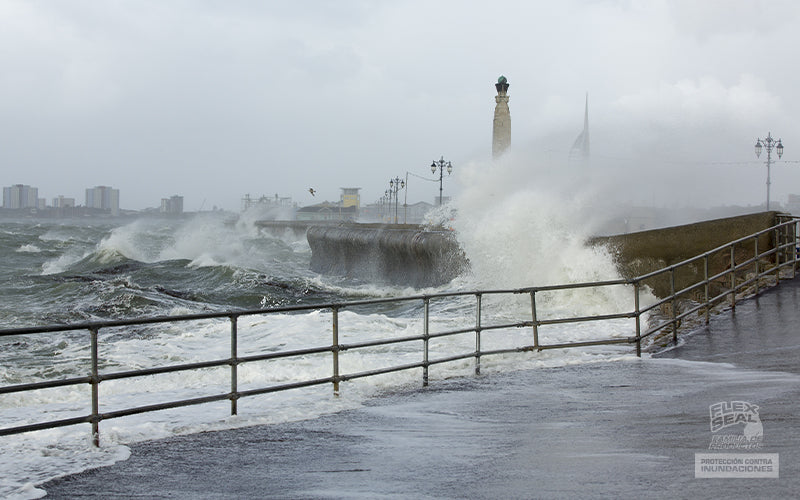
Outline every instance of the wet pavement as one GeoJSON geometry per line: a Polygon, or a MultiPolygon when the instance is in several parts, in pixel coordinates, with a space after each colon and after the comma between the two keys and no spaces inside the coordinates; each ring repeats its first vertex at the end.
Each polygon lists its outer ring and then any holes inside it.
{"type": "MultiPolygon", "coordinates": [[[[306,421],[192,435],[133,445],[129,460],[40,485],[53,498],[641,498],[796,498],[800,487],[800,278],[787,282],[712,318],[710,325],[683,337],[682,345],[649,358],[595,363],[439,381],[424,389],[390,394],[371,400],[365,407],[306,421]],[[763,429],[763,447],[756,452],[779,455],[779,478],[695,479],[695,453],[720,452],[711,449],[710,405],[739,400],[758,405],[763,429]]],[[[725,430],[742,435],[741,424],[725,430]]],[[[753,453],[736,449],[723,452],[753,453]]]]}

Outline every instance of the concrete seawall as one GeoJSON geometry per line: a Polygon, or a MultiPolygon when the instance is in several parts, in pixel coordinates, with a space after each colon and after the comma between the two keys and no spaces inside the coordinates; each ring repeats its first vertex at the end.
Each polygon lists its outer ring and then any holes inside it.
{"type": "MultiPolygon", "coordinates": [[[[588,243],[592,245],[606,245],[614,253],[619,271],[626,278],[633,278],[677,263],[708,251],[735,240],[768,228],[777,223],[779,212],[772,211],[707,221],[672,227],[613,236],[592,238],[588,243]]],[[[704,275],[703,261],[698,261],[695,265],[683,267],[676,272],[676,289],[682,289],[701,280],[704,275]]],[[[719,273],[731,267],[730,250],[713,254],[709,259],[709,277],[719,273]]],[[[671,287],[667,273],[646,282],[658,297],[669,296],[671,287]]],[[[754,244],[752,240],[735,248],[735,262],[740,263],[754,257],[754,244]]],[[[770,233],[761,236],[758,241],[759,252],[775,247],[774,234],[770,233]]],[[[719,281],[711,292],[715,295],[729,286],[729,281],[719,281]]]]}
{"type": "Polygon", "coordinates": [[[468,268],[467,259],[450,231],[431,231],[415,225],[351,224],[342,224],[337,226],[312,226],[308,228],[307,239],[312,251],[311,268],[317,273],[346,276],[374,282],[384,282],[415,287],[439,286],[450,281],[468,268]]]}
{"type": "MultiPolygon", "coordinates": [[[[280,235],[290,232],[297,238],[305,234],[312,252],[311,267],[317,273],[352,277],[367,281],[419,287],[443,285],[470,268],[468,261],[451,231],[432,231],[418,225],[364,224],[321,222],[264,221],[256,224],[262,229],[280,235]]],[[[619,271],[625,279],[643,275],[698,255],[737,239],[770,227],[777,223],[779,213],[773,211],[713,220],[672,227],[613,236],[591,238],[586,245],[605,245],[614,253],[619,271]]],[[[702,260],[695,265],[682,268],[676,274],[676,289],[685,288],[702,278],[704,272],[702,260]]],[[[730,267],[730,251],[724,251],[709,258],[709,274],[714,275],[730,267]]],[[[658,297],[670,294],[669,276],[665,274],[645,282],[658,297]]],[[[754,253],[754,245],[752,241],[735,248],[736,263],[751,259],[754,253]]],[[[765,234],[758,240],[760,252],[775,247],[774,234],[765,234]]],[[[711,292],[716,294],[728,286],[728,282],[719,281],[711,292]]]]}

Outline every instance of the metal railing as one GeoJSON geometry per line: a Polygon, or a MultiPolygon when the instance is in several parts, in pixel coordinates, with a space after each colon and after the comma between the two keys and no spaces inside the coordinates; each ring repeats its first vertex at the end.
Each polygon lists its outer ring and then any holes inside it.
{"type": "Polygon", "coordinates": [[[581,283],[498,290],[455,292],[311,305],[149,318],[8,329],[0,330],[0,337],[81,331],[89,333],[90,372],[83,376],[34,382],[0,387],[0,395],[87,384],[91,386],[91,414],[75,417],[0,428],[0,436],[86,423],[90,423],[94,444],[99,446],[99,425],[101,421],[148,412],[229,400],[231,415],[236,415],[240,398],[330,383],[338,396],[341,382],[406,370],[422,368],[422,386],[428,386],[430,366],[473,358],[475,374],[480,373],[482,357],[491,355],[616,344],[635,344],[636,355],[641,356],[643,341],[663,331],[671,332],[674,342],[681,320],[701,311],[707,324],[712,308],[728,301],[733,309],[741,292],[751,289],[758,293],[763,279],[769,277],[778,282],[784,269],[789,268],[794,278],[798,257],[797,240],[798,222],[795,218],[780,216],[778,225],[729,243],[687,260],[635,278],[581,283]],[[99,355],[100,331],[121,327],[177,323],[224,318],[230,322],[230,356],[226,358],[124,371],[101,371],[102,359],[99,355]],[[230,391],[104,412],[100,411],[100,383],[107,381],[199,370],[227,366],[230,373],[230,391]],[[311,311],[331,311],[331,342],[327,345],[239,356],[239,320],[243,317],[311,311]],[[344,344],[339,339],[339,312],[345,309],[403,303],[422,304],[422,331],[416,335],[368,340],[344,344]],[[633,287],[633,311],[607,314],[540,318],[537,297],[552,292],[581,289],[594,291],[611,286],[633,287]],[[330,352],[332,375],[240,391],[238,368],[244,364],[270,360],[289,359],[330,352]],[[422,342],[421,359],[417,362],[385,366],[368,370],[346,373],[340,371],[339,357],[341,352],[410,342],[422,342]],[[607,321],[630,319],[635,323],[634,335],[579,341],[544,343],[540,341],[540,329],[550,325],[607,321]],[[475,321],[460,328],[430,332],[431,302],[471,296],[475,301],[475,321]],[[530,319],[485,324],[484,298],[488,296],[518,296],[522,294],[530,296],[530,319]],[[466,334],[474,335],[474,350],[434,358],[430,357],[430,340],[466,334]],[[495,331],[529,328],[533,336],[519,336],[523,345],[510,348],[484,349],[485,334],[495,331]],[[670,294],[643,307],[641,298],[650,281],[665,277],[670,281],[670,294]],[[693,271],[694,279],[676,291],[676,276],[681,270],[695,270],[698,262],[703,264],[702,278],[693,271]],[[711,261],[718,262],[722,254],[731,261],[725,270],[710,275],[711,261]],[[666,307],[668,313],[666,319],[656,319],[651,326],[642,325],[644,318],[660,316],[652,312],[666,307]],[[679,304],[690,305],[678,313],[679,304]],[[753,245],[752,256],[745,248],[753,245]],[[721,293],[713,294],[712,288],[721,289],[721,293]]]}

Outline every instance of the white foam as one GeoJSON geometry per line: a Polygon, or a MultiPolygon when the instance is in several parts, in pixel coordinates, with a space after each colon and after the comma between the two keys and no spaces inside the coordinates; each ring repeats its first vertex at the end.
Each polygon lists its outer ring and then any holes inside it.
{"type": "Polygon", "coordinates": [[[92,253],[90,252],[82,252],[77,249],[71,249],[71,250],[53,259],[47,261],[42,264],[42,275],[48,275],[61,273],[66,271],[72,266],[92,253]]]}
{"type": "Polygon", "coordinates": [[[35,245],[31,244],[26,244],[15,250],[19,253],[40,253],[41,249],[35,245]]]}

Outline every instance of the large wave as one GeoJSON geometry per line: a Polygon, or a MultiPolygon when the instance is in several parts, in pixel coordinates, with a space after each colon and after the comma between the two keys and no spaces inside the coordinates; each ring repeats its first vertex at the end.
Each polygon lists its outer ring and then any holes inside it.
{"type": "MultiPolygon", "coordinates": [[[[459,243],[470,261],[471,272],[465,284],[480,288],[511,288],[613,280],[620,278],[613,256],[606,248],[590,246],[587,242],[598,222],[586,216],[593,194],[590,186],[579,184],[536,183],[537,176],[547,177],[548,164],[510,156],[489,165],[474,161],[462,167],[460,178],[465,187],[462,192],[453,202],[454,219],[450,223],[456,231],[459,243]]],[[[588,314],[615,312],[633,309],[633,292],[621,286],[547,294],[544,298],[545,305],[588,314]]]]}

